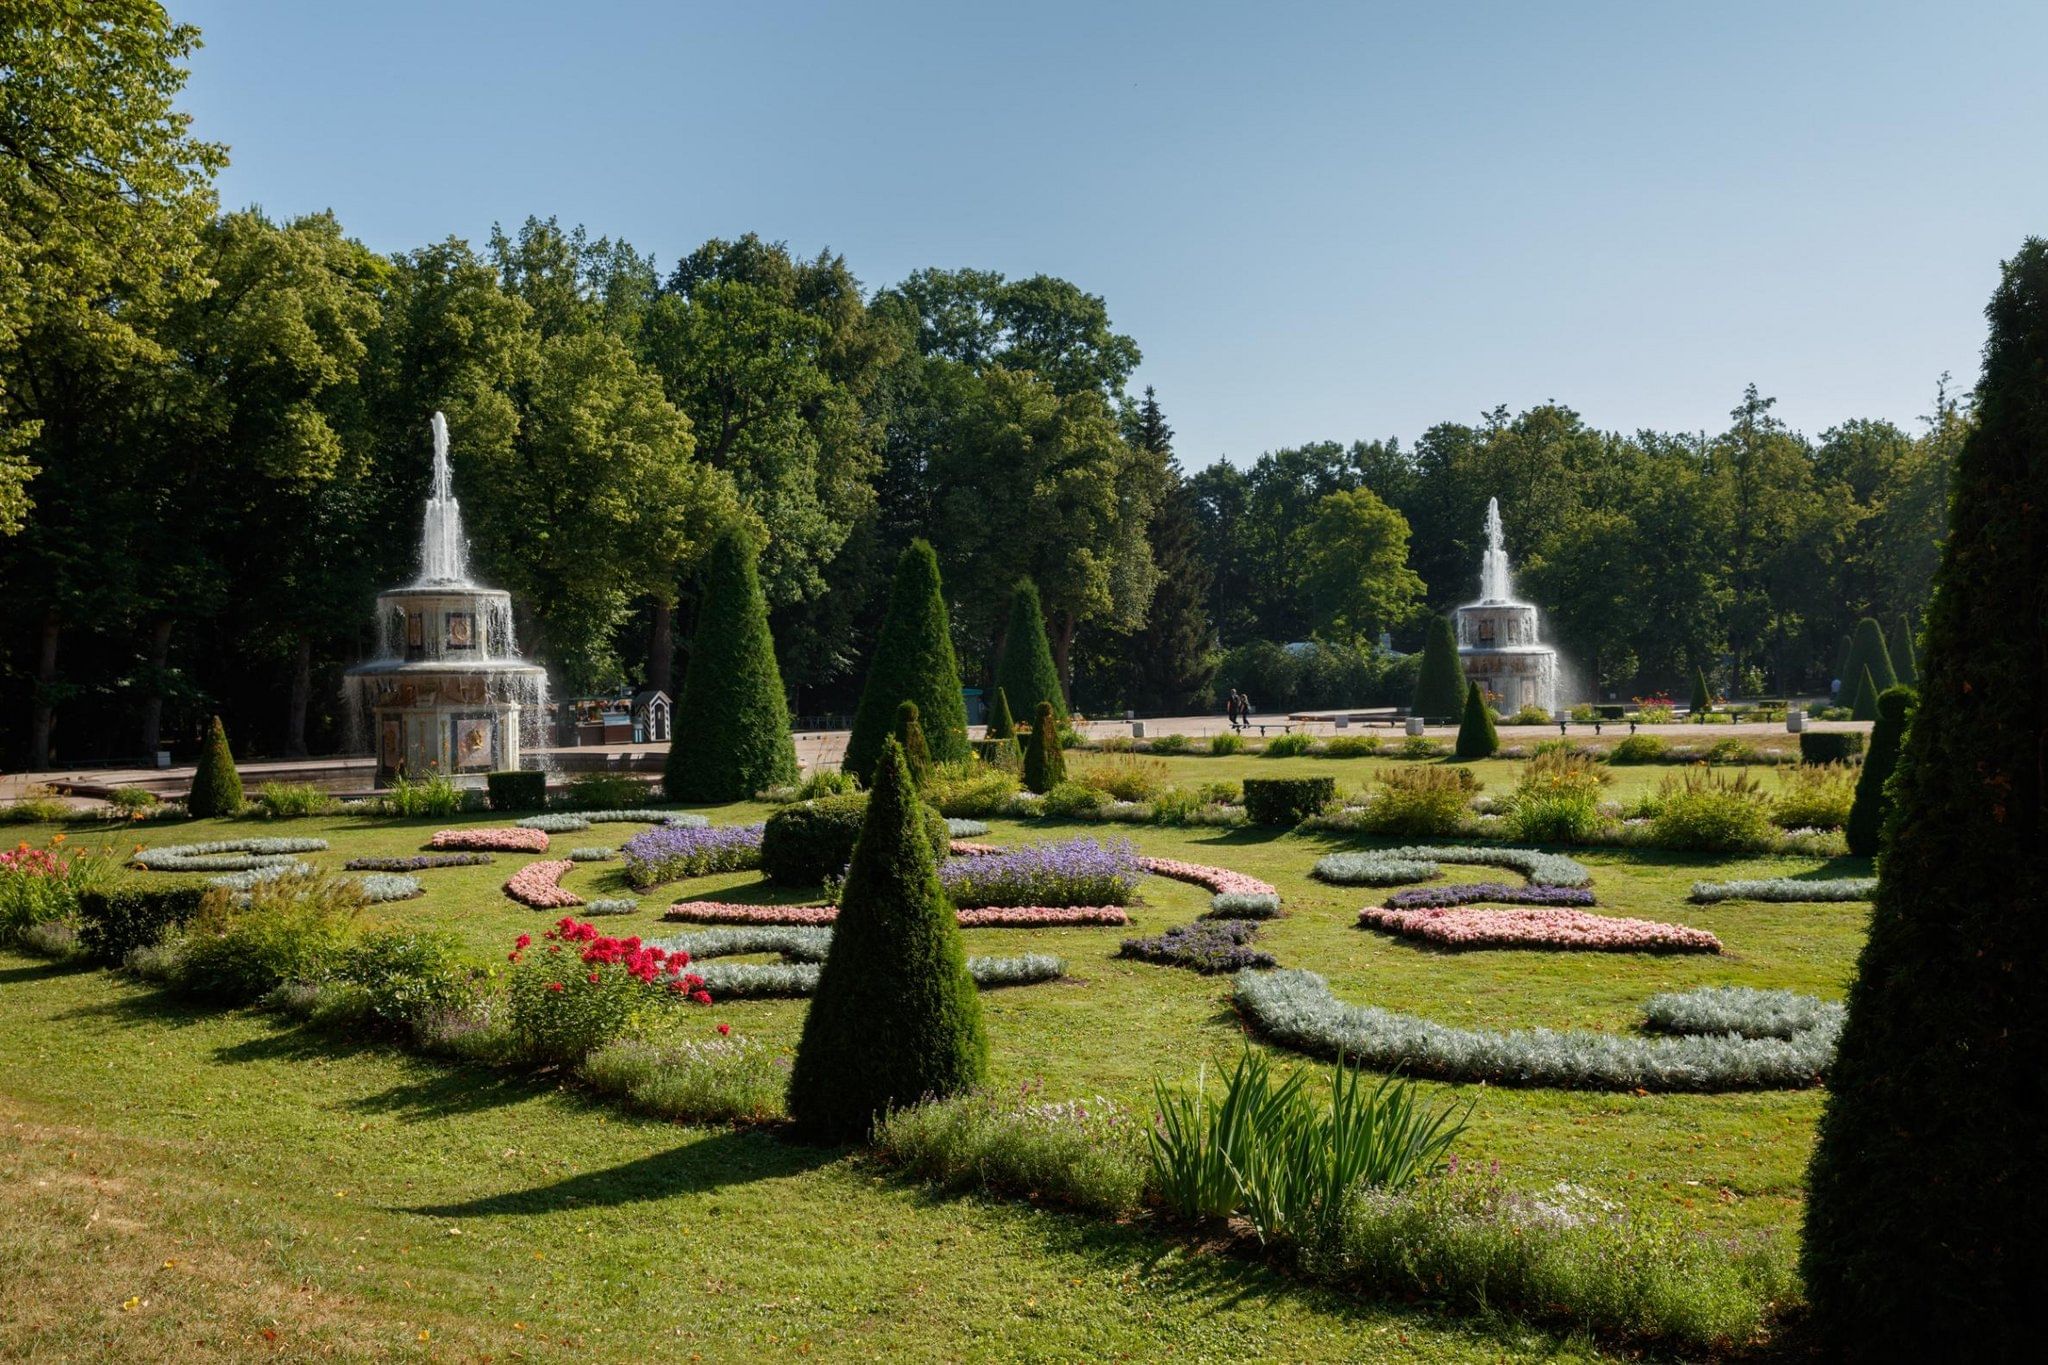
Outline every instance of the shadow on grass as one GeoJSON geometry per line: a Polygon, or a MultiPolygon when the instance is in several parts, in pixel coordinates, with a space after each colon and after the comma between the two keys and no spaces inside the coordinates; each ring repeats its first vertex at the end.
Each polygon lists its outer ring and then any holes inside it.
{"type": "Polygon", "coordinates": [[[63,960],[42,960],[15,967],[0,968],[0,985],[68,976],[97,970],[95,963],[82,959],[74,958],[63,960]]]}
{"type": "Polygon", "coordinates": [[[731,1186],[796,1176],[842,1159],[845,1148],[809,1148],[756,1132],[720,1131],[684,1145],[601,1170],[581,1173],[547,1185],[507,1191],[457,1203],[396,1208],[392,1211],[442,1218],[541,1216],[582,1208],[611,1207],[661,1200],[680,1194],[704,1193],[731,1186]]]}
{"type": "Polygon", "coordinates": [[[1829,858],[1817,867],[1791,875],[1789,880],[1825,880],[1867,877],[1874,875],[1874,860],[1868,857],[1843,854],[1829,858]]]}

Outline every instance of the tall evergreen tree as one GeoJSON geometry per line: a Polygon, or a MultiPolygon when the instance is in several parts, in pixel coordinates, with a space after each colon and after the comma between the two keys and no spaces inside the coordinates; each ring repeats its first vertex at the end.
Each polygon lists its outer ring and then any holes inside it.
{"type": "Polygon", "coordinates": [[[1876,721],[1878,717],[1878,700],[1880,691],[1870,669],[1865,666],[1855,693],[1852,706],[1851,719],[1857,721],[1876,721]]]}
{"type": "Polygon", "coordinates": [[[1862,673],[1867,669],[1874,684],[1873,703],[1877,694],[1897,684],[1899,680],[1881,629],[1875,620],[1865,617],[1860,620],[1852,636],[1850,651],[1842,679],[1845,696],[1853,702],[1860,690],[1862,673]]]}
{"type": "Polygon", "coordinates": [[[2048,1225],[2048,1131],[2042,1058],[2048,1047],[2048,805],[2041,755],[2048,750],[2048,712],[2041,707],[2041,661],[2048,642],[2048,540],[2039,533],[2048,477],[2048,240],[2030,238],[2007,264],[1991,303],[1975,429],[1965,439],[1954,470],[1949,532],[1926,620],[1920,699],[1894,776],[1870,927],[1847,1004],[1808,1182],[1802,1267],[1814,1325],[1830,1355],[1867,1360],[2016,1360],[2036,1350],[2041,1230],[2048,1225]]]}
{"type": "Polygon", "coordinates": [[[1050,704],[1058,721],[1064,722],[1069,714],[1046,633],[1038,588],[1028,579],[1021,579],[1015,586],[1002,651],[995,668],[995,684],[1004,690],[1012,705],[1032,714],[1040,701],[1050,704]]]}
{"type": "Polygon", "coordinates": [[[1875,857],[1879,850],[1881,835],[1890,804],[1885,785],[1897,766],[1903,739],[1918,697],[1912,688],[1902,685],[1887,690],[1877,698],[1877,718],[1859,774],[1852,806],[1845,830],[1848,851],[1855,856],[1875,857]]]}
{"type": "Polygon", "coordinates": [[[1713,694],[1702,667],[1695,666],[1693,674],[1690,709],[1693,720],[1697,723],[1704,723],[1712,707],[1713,694]]]}
{"type": "Polygon", "coordinates": [[[1052,713],[1050,703],[1039,702],[1030,734],[1025,736],[1022,777],[1025,787],[1035,793],[1043,794],[1067,779],[1064,754],[1059,741],[1057,718],[1052,713]]]}
{"type": "Polygon", "coordinates": [[[1016,736],[1016,725],[1004,689],[999,686],[994,689],[993,699],[988,712],[988,719],[985,729],[985,737],[989,739],[1007,739],[1016,736]]]}
{"type": "Polygon", "coordinates": [[[244,799],[244,788],[230,751],[229,743],[220,716],[214,716],[195,771],[193,783],[187,798],[187,812],[196,819],[232,815],[241,809],[244,799]]]}
{"type": "Polygon", "coordinates": [[[1899,683],[1908,686],[1917,686],[1918,674],[1913,626],[1910,617],[1901,616],[1897,632],[1897,646],[1892,652],[1892,661],[1895,667],[1899,683]]]}
{"type": "Polygon", "coordinates": [[[765,788],[797,782],[801,771],[792,741],[787,703],[771,637],[765,597],[757,573],[757,552],[745,530],[735,525],[718,536],[707,561],[703,593],[664,770],[663,786],[670,800],[706,803],[745,799],[765,788]]]}
{"type": "Polygon", "coordinates": [[[933,760],[942,763],[965,758],[968,752],[966,712],[936,557],[928,541],[914,540],[899,559],[891,594],[841,768],[867,781],[896,722],[898,706],[907,699],[916,703],[933,760]]]}
{"type": "Polygon", "coordinates": [[[1461,722],[1455,745],[1455,755],[1460,759],[1477,759],[1490,757],[1499,749],[1498,737],[1491,709],[1486,703],[1479,684],[1474,682],[1469,685],[1461,722]]]}
{"type": "Polygon", "coordinates": [[[918,800],[900,746],[885,736],[864,824],[844,883],[830,948],[805,1022],[790,1079],[788,1105],[792,1120],[815,1137],[858,1140],[866,1135],[876,1115],[889,1108],[970,1090],[982,1082],[987,1068],[987,1045],[978,997],[967,967],[956,915],[942,893],[918,800]]]}
{"type": "Polygon", "coordinates": [[[1217,668],[1216,633],[1207,608],[1213,580],[1208,562],[1201,552],[1196,495],[1183,476],[1172,454],[1172,430],[1166,423],[1150,385],[1138,406],[1131,444],[1162,462],[1166,484],[1148,529],[1158,579],[1142,629],[1130,640],[1130,704],[1141,709],[1177,714],[1201,706],[1217,668]]]}
{"type": "Polygon", "coordinates": [[[1436,616],[1429,624],[1412,704],[1412,714],[1434,721],[1446,721],[1463,713],[1467,689],[1453,626],[1448,617],[1436,616]]]}

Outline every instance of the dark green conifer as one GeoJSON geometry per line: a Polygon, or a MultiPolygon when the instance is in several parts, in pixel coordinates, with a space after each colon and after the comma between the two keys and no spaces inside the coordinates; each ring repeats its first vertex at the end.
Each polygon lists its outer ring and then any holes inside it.
{"type": "Polygon", "coordinates": [[[863,826],[840,897],[838,918],[792,1068],[788,1097],[790,1117],[810,1136],[832,1140],[864,1139],[877,1115],[888,1109],[968,1091],[982,1083],[987,1069],[987,1046],[978,996],[969,973],[955,913],[941,891],[919,804],[900,745],[885,735],[863,826]]]}
{"type": "Polygon", "coordinates": [[[1016,726],[1004,689],[999,686],[994,689],[994,694],[985,731],[985,737],[989,739],[1003,739],[1014,738],[1017,732],[1016,726]]]}
{"type": "Polygon", "coordinates": [[[1904,735],[1918,697],[1912,688],[1902,685],[1887,690],[1877,698],[1877,715],[1856,787],[1854,801],[1845,832],[1849,853],[1874,858],[1879,850],[1882,828],[1890,807],[1884,786],[1896,768],[1904,735]]]}
{"type": "Polygon", "coordinates": [[[705,568],[703,592],[663,773],[663,787],[670,800],[705,803],[743,800],[766,788],[797,782],[801,774],[791,735],[787,702],[777,662],[752,539],[741,527],[731,527],[714,541],[705,568]]]}
{"type": "Polygon", "coordinates": [[[1476,759],[1490,757],[1499,749],[1498,737],[1491,708],[1486,703],[1479,684],[1474,682],[1469,685],[1455,747],[1455,755],[1460,759],[1476,759]]]}
{"type": "Polygon", "coordinates": [[[1877,694],[1897,684],[1898,680],[1881,628],[1874,619],[1866,617],[1860,620],[1853,634],[1846,672],[1842,676],[1845,697],[1853,704],[1859,692],[1863,673],[1867,668],[1873,683],[1873,704],[1877,694]]]}
{"type": "Polygon", "coordinates": [[[1021,579],[1015,586],[1002,651],[994,670],[995,684],[1003,689],[1013,705],[1032,715],[1040,701],[1051,704],[1057,721],[1065,723],[1068,712],[1045,629],[1039,592],[1030,579],[1021,579]]]}
{"type": "Polygon", "coordinates": [[[1411,708],[1412,714],[1434,722],[1446,722],[1462,714],[1466,703],[1467,688],[1453,625],[1447,617],[1437,616],[1430,619],[1411,708]]]}
{"type": "Polygon", "coordinates": [[[1705,675],[1703,668],[1696,666],[1694,670],[1690,703],[1691,716],[1695,723],[1704,723],[1712,709],[1713,695],[1705,675]]]}
{"type": "Polygon", "coordinates": [[[899,560],[891,594],[841,767],[866,781],[895,725],[898,705],[905,700],[915,701],[933,761],[943,763],[965,758],[968,752],[966,712],[936,557],[930,545],[922,539],[913,541],[899,560]]]}
{"type": "Polygon", "coordinates": [[[1910,618],[1902,615],[1899,622],[1897,636],[1897,648],[1892,651],[1892,658],[1900,684],[1910,686],[1917,685],[1918,677],[1914,632],[1910,618]]]}
{"type": "Polygon", "coordinates": [[[921,790],[928,785],[932,766],[931,756],[920,723],[916,702],[906,701],[899,705],[895,738],[903,750],[906,764],[915,786],[921,790]]]}
{"type": "Polygon", "coordinates": [[[243,784],[233,759],[221,719],[217,715],[212,718],[210,730],[201,752],[187,801],[187,811],[194,819],[233,815],[240,811],[244,802],[243,784]]]}
{"type": "Polygon", "coordinates": [[[1865,667],[1854,697],[1851,719],[1858,721],[1875,721],[1878,717],[1878,699],[1880,692],[1870,669],[1865,667]]]}
{"type": "Polygon", "coordinates": [[[2019,1361],[2037,1353],[2042,1229],[2048,1225],[2048,1124],[2043,1124],[2043,1057],[2048,1054],[2048,878],[2048,709],[2042,706],[2042,660],[2048,647],[2048,538],[2040,534],[2048,480],[2048,244],[2032,237],[2007,264],[1992,302],[1974,425],[1955,460],[1949,522],[1917,661],[1922,684],[1893,779],[1869,925],[1831,1067],[1806,1198],[1802,1266],[1816,1355],[1852,1361],[2019,1361]]]}
{"type": "Polygon", "coordinates": [[[1041,701],[1038,706],[1031,731],[1024,741],[1023,782],[1028,790],[1041,795],[1067,779],[1063,750],[1059,744],[1058,722],[1049,703],[1041,701]]]}

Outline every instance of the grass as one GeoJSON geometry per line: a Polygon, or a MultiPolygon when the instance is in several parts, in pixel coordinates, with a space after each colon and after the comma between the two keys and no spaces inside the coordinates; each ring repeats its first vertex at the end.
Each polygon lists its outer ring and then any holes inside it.
{"type": "MultiPolygon", "coordinates": [[[[287,1030],[266,1016],[199,1011],[120,978],[47,966],[0,956],[0,1161],[8,1225],[35,1229],[0,1251],[17,1289],[0,1309],[0,1355],[50,1359],[91,1341],[114,1355],[240,1358],[268,1325],[294,1353],[477,1354],[617,1358],[690,1349],[713,1359],[799,1349],[928,1357],[1115,1354],[1464,1359],[1580,1352],[1575,1344],[1516,1328],[1473,1326],[1304,1286],[1237,1259],[1198,1256],[1150,1231],[1020,1206],[928,1195],[844,1152],[798,1149],[764,1133],[680,1129],[564,1091],[287,1030]]],[[[1429,952],[1353,926],[1371,891],[1310,881],[1317,856],[1361,842],[1254,830],[1174,829],[997,820],[988,839],[998,844],[1082,834],[1134,838],[1144,853],[1228,866],[1277,884],[1285,909],[1260,935],[1281,964],[1319,971],[1343,998],[1477,1027],[1635,1028],[1651,995],[1721,984],[1841,997],[1863,937],[1867,904],[1689,904],[1693,881],[1796,875],[1867,876],[1868,862],[1579,849],[1605,912],[1692,924],[1721,936],[1721,956],[1429,952]]],[[[1820,1092],[1640,1096],[1426,1085],[1424,1099],[1479,1097],[1459,1151],[1527,1190],[1566,1180],[1647,1203],[1704,1232],[1794,1237],[1820,1092]]],[[[1146,1112],[1154,1081],[1228,1065],[1243,1044],[1223,978],[1118,959],[1119,941],[1195,919],[1209,904],[1200,887],[1147,877],[1129,929],[971,930],[973,954],[1055,953],[1069,960],[1067,979],[983,995],[999,1091],[1039,1082],[1049,1100],[1104,1095],[1146,1112]]],[[[447,929],[475,961],[500,962],[512,938],[554,918],[513,904],[498,889],[527,856],[501,854],[494,865],[425,871],[425,897],[371,909],[373,919],[447,929]]],[[[403,821],[341,815],[296,820],[291,831],[331,840],[311,863],[417,852],[436,828],[495,822],[489,815],[403,821]]],[[[806,900],[738,872],[663,887],[605,932],[663,935],[659,914],[672,899],[806,900]]],[[[1180,781],[1304,771],[1362,785],[1382,760],[1165,758],[1180,781]]],[[[806,1001],[729,1002],[685,1017],[704,1031],[719,1021],[779,1052],[795,1044],[806,1001]]],[[[264,833],[259,820],[121,826],[120,847],[264,833]]],[[[614,866],[580,864],[563,883],[584,897],[622,894],[614,866]]],[[[705,812],[720,824],[760,820],[767,808],[745,802],[705,812]]],[[[1490,791],[1512,787],[1516,764],[1474,764],[1490,791]]],[[[1657,769],[1619,769],[1610,796],[1639,773],[1654,786],[1657,769]]],[[[70,825],[73,843],[101,842],[91,826],[70,825]]],[[[1453,867],[1452,881],[1498,875],[1453,867]]]]}

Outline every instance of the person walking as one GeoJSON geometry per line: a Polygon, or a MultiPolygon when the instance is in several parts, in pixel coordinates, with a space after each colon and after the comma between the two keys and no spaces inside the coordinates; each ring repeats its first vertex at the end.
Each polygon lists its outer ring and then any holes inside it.
{"type": "Polygon", "coordinates": [[[1229,725],[1233,732],[1238,731],[1242,702],[1241,695],[1234,686],[1229,692],[1226,702],[1226,714],[1229,725]]]}

